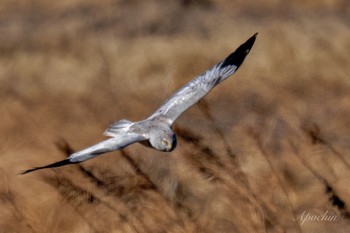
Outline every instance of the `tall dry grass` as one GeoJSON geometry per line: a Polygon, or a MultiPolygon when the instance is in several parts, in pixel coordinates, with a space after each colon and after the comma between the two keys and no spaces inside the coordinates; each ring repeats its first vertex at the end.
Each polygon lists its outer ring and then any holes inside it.
{"type": "Polygon", "coordinates": [[[267,0],[259,2],[199,0],[167,1],[65,1],[53,2],[37,0],[29,2],[15,1],[0,1],[0,131],[1,158],[0,167],[0,232],[296,232],[349,232],[349,192],[350,110],[349,56],[350,52],[349,5],[348,1],[286,1],[282,3],[267,0]],[[179,140],[177,150],[167,154],[133,144],[124,150],[108,154],[82,164],[41,171],[25,176],[15,175],[23,169],[60,160],[72,152],[103,139],[101,134],[108,125],[118,119],[140,120],[152,113],[169,95],[191,79],[227,55],[256,31],[259,35],[254,48],[239,71],[184,114],[174,125],[179,140]],[[300,217],[304,211],[318,217],[328,211],[340,217],[336,221],[301,221],[300,217]]]}

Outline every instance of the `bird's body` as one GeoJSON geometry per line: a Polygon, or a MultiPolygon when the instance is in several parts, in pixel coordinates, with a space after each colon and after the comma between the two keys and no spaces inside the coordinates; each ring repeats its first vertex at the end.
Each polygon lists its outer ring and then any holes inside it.
{"type": "Polygon", "coordinates": [[[196,103],[207,94],[210,90],[233,74],[240,66],[254,44],[257,34],[255,34],[225,59],[217,64],[207,71],[189,82],[164,102],[164,104],[149,117],[144,120],[136,122],[132,122],[124,119],[114,123],[103,133],[111,138],[96,144],[92,146],[72,154],[65,160],[45,166],[33,168],[22,173],[23,174],[41,169],[61,166],[73,163],[78,163],[95,157],[101,154],[121,149],[133,143],[138,142],[158,150],[168,152],[173,150],[176,146],[176,135],[172,129],[172,125],[179,116],[190,107],[196,103]]]}

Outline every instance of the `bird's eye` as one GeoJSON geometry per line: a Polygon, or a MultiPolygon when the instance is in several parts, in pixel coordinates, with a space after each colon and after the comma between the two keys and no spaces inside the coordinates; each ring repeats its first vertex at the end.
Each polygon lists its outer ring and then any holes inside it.
{"type": "Polygon", "coordinates": [[[169,146],[167,145],[169,144],[167,140],[163,139],[162,142],[165,146],[169,146]]]}

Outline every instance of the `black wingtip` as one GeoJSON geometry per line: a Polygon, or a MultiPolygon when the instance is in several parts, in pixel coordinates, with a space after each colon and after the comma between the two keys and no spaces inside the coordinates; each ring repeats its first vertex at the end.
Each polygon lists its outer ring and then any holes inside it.
{"type": "Polygon", "coordinates": [[[36,167],[22,172],[20,173],[19,174],[19,175],[23,175],[37,170],[48,168],[58,167],[70,164],[71,164],[75,163],[68,160],[70,159],[68,159],[61,161],[57,162],[44,166],[40,167],[36,167]]]}
{"type": "Polygon", "coordinates": [[[229,65],[233,65],[237,66],[237,70],[243,62],[245,58],[248,54],[253,46],[255,41],[258,34],[259,33],[256,33],[251,37],[244,43],[239,47],[231,54],[224,60],[221,66],[222,68],[229,65]]]}

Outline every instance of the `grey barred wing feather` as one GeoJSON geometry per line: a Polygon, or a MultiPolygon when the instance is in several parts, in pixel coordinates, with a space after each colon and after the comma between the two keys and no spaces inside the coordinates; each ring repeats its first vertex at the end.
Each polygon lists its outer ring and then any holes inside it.
{"type": "Polygon", "coordinates": [[[125,133],[116,134],[111,138],[106,140],[80,151],[75,153],[68,157],[69,160],[74,163],[79,162],[80,162],[93,158],[101,154],[121,149],[131,144],[145,140],[149,139],[142,134],[140,134],[132,132],[127,132],[125,133]]]}
{"type": "Polygon", "coordinates": [[[133,143],[145,140],[148,140],[144,135],[136,133],[128,132],[126,133],[114,134],[113,137],[107,140],[103,141],[85,149],[72,154],[67,159],[57,162],[44,166],[32,168],[21,173],[24,174],[38,170],[48,168],[58,167],[71,164],[82,162],[93,158],[101,154],[121,149],[133,143]]]}
{"type": "Polygon", "coordinates": [[[257,34],[255,34],[224,60],[220,62],[212,68],[188,83],[172,96],[152,115],[147,120],[136,123],[126,120],[122,120],[112,124],[105,132],[105,135],[113,137],[87,148],[72,154],[67,159],[41,167],[36,167],[23,172],[22,175],[36,170],[47,168],[57,167],[88,160],[101,154],[121,149],[133,143],[148,140],[155,130],[161,135],[162,132],[160,116],[164,118],[172,124],[184,111],[197,102],[209,92],[214,87],[234,73],[239,67],[240,67],[253,45],[257,34]],[[153,121],[153,119],[157,119],[159,121],[153,121]]]}
{"type": "Polygon", "coordinates": [[[165,102],[156,112],[149,117],[149,119],[155,118],[159,116],[163,116],[169,119],[172,123],[185,111],[190,107],[196,103],[210,91],[214,87],[233,74],[240,66],[250,51],[255,41],[257,34],[256,33],[237,49],[225,59],[217,64],[213,67],[199,76],[189,82],[184,86],[177,92],[168,99],[165,102]]]}

